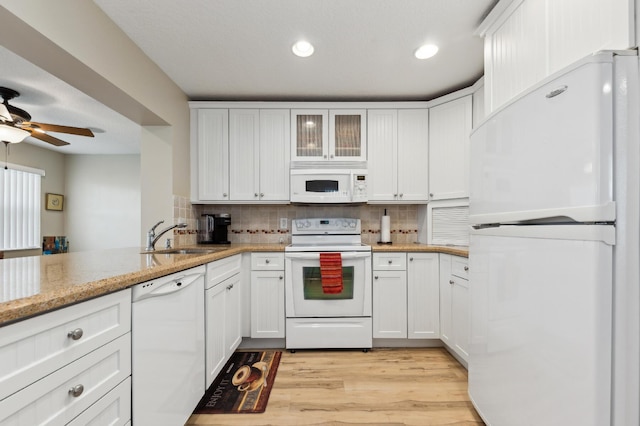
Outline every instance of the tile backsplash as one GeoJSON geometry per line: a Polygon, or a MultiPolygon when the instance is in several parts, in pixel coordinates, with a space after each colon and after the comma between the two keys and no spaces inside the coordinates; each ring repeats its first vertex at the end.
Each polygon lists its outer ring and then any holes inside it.
{"type": "Polygon", "coordinates": [[[192,205],[186,197],[174,196],[174,223],[184,219],[188,225],[187,229],[175,230],[174,235],[176,246],[197,244],[197,235],[198,217],[203,214],[227,213],[231,215],[228,238],[233,243],[258,243],[289,244],[291,240],[291,219],[315,217],[341,217],[361,219],[363,244],[375,244],[380,238],[380,219],[386,209],[391,221],[391,242],[398,244],[416,243],[418,236],[418,205],[342,205],[338,206],[322,205],[313,206],[301,205],[192,205]],[[287,218],[287,229],[280,229],[280,218],[287,218]]]}

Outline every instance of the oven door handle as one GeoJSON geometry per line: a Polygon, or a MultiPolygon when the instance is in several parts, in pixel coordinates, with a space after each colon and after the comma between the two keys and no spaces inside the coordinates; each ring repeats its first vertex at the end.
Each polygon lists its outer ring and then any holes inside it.
{"type": "MultiPolygon", "coordinates": [[[[296,259],[316,260],[320,257],[318,252],[290,252],[285,254],[285,258],[296,259]]],[[[357,259],[362,258],[367,258],[371,257],[371,252],[339,252],[343,260],[357,259]]]]}

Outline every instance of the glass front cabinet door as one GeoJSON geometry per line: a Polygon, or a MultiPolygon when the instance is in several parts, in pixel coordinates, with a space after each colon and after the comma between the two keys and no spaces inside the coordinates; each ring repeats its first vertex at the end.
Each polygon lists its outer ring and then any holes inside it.
{"type": "Polygon", "coordinates": [[[292,161],[366,161],[367,156],[366,147],[366,110],[312,110],[291,110],[292,138],[292,161]]]}

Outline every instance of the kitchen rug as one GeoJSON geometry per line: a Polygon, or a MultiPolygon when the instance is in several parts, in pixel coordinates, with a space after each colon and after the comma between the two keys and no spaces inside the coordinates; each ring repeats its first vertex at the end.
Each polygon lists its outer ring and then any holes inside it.
{"type": "Polygon", "coordinates": [[[261,413],[265,411],[268,400],[275,378],[282,353],[278,351],[262,351],[252,352],[236,351],[216,378],[196,407],[193,414],[232,414],[261,413]]]}

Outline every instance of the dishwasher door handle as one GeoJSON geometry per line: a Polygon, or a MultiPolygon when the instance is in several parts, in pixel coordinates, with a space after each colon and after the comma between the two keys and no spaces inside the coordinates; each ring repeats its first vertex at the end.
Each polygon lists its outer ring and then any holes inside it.
{"type": "Polygon", "coordinates": [[[196,274],[182,275],[170,278],[165,281],[161,278],[158,280],[151,281],[134,286],[132,296],[132,303],[155,297],[161,297],[183,290],[200,278],[205,275],[201,273],[196,274]]]}

